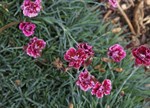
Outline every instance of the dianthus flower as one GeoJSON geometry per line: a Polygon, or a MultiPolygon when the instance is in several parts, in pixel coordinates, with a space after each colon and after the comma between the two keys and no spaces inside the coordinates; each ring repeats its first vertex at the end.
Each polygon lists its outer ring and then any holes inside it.
{"type": "Polygon", "coordinates": [[[92,89],[91,93],[92,95],[96,95],[97,98],[102,98],[104,95],[103,90],[104,88],[101,83],[97,82],[96,83],[92,89]]]}
{"type": "Polygon", "coordinates": [[[80,43],[78,44],[77,45],[77,49],[81,49],[85,52],[86,56],[86,58],[85,63],[84,61],[82,65],[87,66],[90,64],[91,64],[94,54],[93,47],[87,43],[80,43]]]}
{"type": "Polygon", "coordinates": [[[132,53],[135,58],[135,64],[138,65],[150,66],[150,48],[143,45],[142,46],[135,48],[132,50],[132,53]]]}
{"type": "Polygon", "coordinates": [[[81,49],[77,49],[77,51],[75,48],[71,47],[72,48],[68,49],[64,56],[64,59],[69,62],[69,66],[72,67],[76,68],[74,69],[79,69],[82,65],[85,60],[86,60],[86,56],[85,52],[81,49]]]}
{"type": "Polygon", "coordinates": [[[94,76],[90,75],[88,71],[85,69],[84,71],[79,74],[78,79],[76,83],[76,85],[77,85],[84,91],[86,91],[90,89],[94,86],[95,82],[94,84],[94,76]]]}
{"type": "Polygon", "coordinates": [[[22,30],[23,34],[28,37],[34,34],[34,31],[36,27],[36,25],[30,22],[21,22],[19,25],[19,29],[22,30]]]}
{"type": "Polygon", "coordinates": [[[32,37],[34,38],[30,39],[30,42],[25,46],[24,47],[25,52],[30,56],[36,58],[40,57],[41,55],[42,50],[45,48],[46,44],[46,42],[44,40],[40,39],[36,38],[38,37],[32,37]]]}
{"type": "Polygon", "coordinates": [[[108,49],[108,54],[107,52],[108,56],[109,56],[116,62],[120,62],[121,60],[125,58],[126,54],[126,53],[121,45],[117,44],[116,44],[112,46],[108,49]]]}
{"type": "Polygon", "coordinates": [[[109,95],[111,91],[112,88],[111,81],[112,80],[106,79],[102,82],[102,86],[105,88],[103,88],[103,92],[105,95],[109,95]]]}
{"type": "Polygon", "coordinates": [[[24,16],[27,16],[31,18],[32,17],[36,17],[42,8],[41,4],[41,0],[35,0],[34,2],[30,0],[24,0],[23,5],[22,3],[21,8],[23,11],[24,16]]]}

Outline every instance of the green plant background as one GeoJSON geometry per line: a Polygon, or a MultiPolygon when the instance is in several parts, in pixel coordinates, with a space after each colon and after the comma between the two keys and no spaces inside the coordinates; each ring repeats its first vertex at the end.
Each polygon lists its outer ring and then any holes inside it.
{"type": "Polygon", "coordinates": [[[108,106],[111,108],[146,108],[146,104],[149,104],[144,102],[144,99],[150,96],[150,89],[145,87],[144,85],[150,83],[150,78],[144,74],[144,68],[139,68],[124,85],[121,90],[125,92],[125,96],[121,96],[119,90],[123,83],[129,76],[134,69],[134,60],[131,60],[131,51],[126,49],[127,57],[120,63],[106,63],[100,60],[103,57],[107,57],[107,48],[114,44],[118,43],[124,46],[128,43],[123,39],[129,34],[124,34],[121,32],[117,34],[113,34],[111,31],[115,26],[110,23],[112,22],[104,22],[102,16],[104,5],[96,2],[93,0],[42,0],[42,4],[43,8],[42,12],[35,18],[30,18],[24,17],[22,11],[20,7],[23,1],[21,0],[3,0],[0,3],[0,28],[4,26],[9,23],[13,22],[30,21],[36,24],[35,36],[45,40],[47,44],[44,50],[41,58],[34,59],[25,54],[21,47],[25,45],[29,42],[29,38],[25,37],[22,33],[18,28],[18,25],[15,25],[4,30],[0,33],[0,108],[67,108],[70,102],[72,102],[75,108],[108,108],[108,106]],[[59,57],[63,62],[65,66],[68,63],[64,61],[63,56],[66,50],[70,47],[75,47],[77,42],[87,42],[94,47],[95,55],[92,64],[88,68],[91,74],[95,76],[100,82],[106,78],[112,79],[113,88],[111,94],[101,99],[97,99],[96,97],[91,95],[90,91],[86,92],[83,91],[75,85],[78,74],[76,70],[72,69],[67,72],[64,72],[55,68],[52,63],[55,59],[59,57]],[[106,71],[105,73],[101,73],[93,68],[98,65],[101,64],[106,71]],[[115,72],[112,68],[123,68],[124,71],[120,73],[115,72]],[[21,82],[20,87],[15,84],[15,80],[20,80],[21,82]],[[100,7],[102,7],[100,11],[100,7]]]}

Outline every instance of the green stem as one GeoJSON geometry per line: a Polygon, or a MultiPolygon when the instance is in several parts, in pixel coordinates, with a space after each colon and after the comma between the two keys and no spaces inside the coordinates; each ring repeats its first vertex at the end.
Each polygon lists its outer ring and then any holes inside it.
{"type": "Polygon", "coordinates": [[[79,43],[69,34],[70,38],[77,44],[79,43]]]}
{"type": "Polygon", "coordinates": [[[22,47],[9,47],[11,48],[6,48],[0,51],[1,52],[9,50],[19,50],[24,48],[22,47]]]}
{"type": "Polygon", "coordinates": [[[115,76],[112,70],[111,64],[108,62],[108,66],[113,77],[114,80],[115,78],[115,76]]]}
{"type": "Polygon", "coordinates": [[[103,99],[102,101],[103,98],[100,99],[100,104],[101,108],[103,108],[103,104],[102,103],[103,99]]]}
{"type": "Polygon", "coordinates": [[[77,45],[78,43],[71,35],[68,29],[63,26],[63,24],[59,24],[62,29],[63,29],[64,33],[70,37],[77,45]]]}
{"type": "Polygon", "coordinates": [[[120,88],[114,97],[112,103],[111,103],[112,105],[115,101],[118,95],[121,91],[124,86],[131,77],[138,69],[136,66],[134,69],[124,82],[122,84],[120,87],[120,88]]]}

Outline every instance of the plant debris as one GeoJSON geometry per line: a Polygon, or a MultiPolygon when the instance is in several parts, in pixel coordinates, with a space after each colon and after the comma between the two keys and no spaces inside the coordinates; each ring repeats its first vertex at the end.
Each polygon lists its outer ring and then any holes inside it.
{"type": "Polygon", "coordinates": [[[131,32],[131,36],[128,38],[132,41],[131,42],[128,46],[128,48],[130,48],[138,46],[143,44],[147,44],[150,45],[150,17],[149,13],[150,9],[150,0],[127,0],[123,1],[119,0],[117,2],[117,8],[112,8],[106,1],[100,0],[98,1],[106,3],[106,12],[104,12],[104,20],[107,21],[111,21],[115,26],[115,24],[118,25],[119,23],[120,27],[116,28],[113,28],[112,33],[120,32],[122,28],[123,30],[123,26],[128,25],[127,29],[122,31],[124,31],[124,33],[131,32]],[[116,16],[118,17],[115,17],[116,16]]]}

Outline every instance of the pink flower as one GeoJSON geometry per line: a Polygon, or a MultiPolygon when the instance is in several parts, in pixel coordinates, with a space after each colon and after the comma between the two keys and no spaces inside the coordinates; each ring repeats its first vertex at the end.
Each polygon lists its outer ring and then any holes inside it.
{"type": "Polygon", "coordinates": [[[89,43],[80,43],[77,45],[77,49],[81,49],[85,52],[86,56],[86,59],[84,63],[83,61],[83,65],[86,66],[87,66],[92,63],[92,61],[94,54],[93,47],[89,45],[87,44],[89,43]]]}
{"type": "Polygon", "coordinates": [[[36,38],[38,37],[32,37],[34,38],[30,39],[30,43],[29,41],[28,45],[24,46],[24,49],[27,54],[32,57],[37,58],[41,56],[41,53],[42,51],[45,47],[46,46],[46,42],[44,40],[40,39],[36,38]]]}
{"type": "Polygon", "coordinates": [[[86,70],[85,70],[79,74],[78,79],[76,83],[76,85],[77,85],[84,91],[86,91],[92,88],[95,83],[94,82],[94,77],[90,75],[88,71],[86,70]]]}
{"type": "Polygon", "coordinates": [[[89,45],[87,44],[89,43],[79,43],[77,46],[78,49],[80,49],[84,50],[88,58],[89,57],[94,55],[93,47],[89,45]]]}
{"type": "Polygon", "coordinates": [[[19,26],[19,29],[22,30],[23,34],[28,37],[34,34],[34,31],[36,27],[36,25],[30,22],[21,22],[19,26]]]}
{"type": "Polygon", "coordinates": [[[111,81],[112,80],[106,79],[102,82],[102,86],[104,87],[103,92],[105,95],[109,95],[111,91],[112,88],[111,81]]]}
{"type": "Polygon", "coordinates": [[[27,16],[31,18],[32,17],[33,17],[37,16],[40,11],[42,8],[41,4],[41,0],[35,0],[34,2],[30,0],[24,0],[23,5],[22,3],[21,8],[23,11],[24,16],[27,16]]]}
{"type": "Polygon", "coordinates": [[[135,58],[135,64],[138,65],[150,66],[150,48],[147,47],[143,45],[137,48],[134,48],[132,51],[132,53],[135,58]]]}
{"type": "Polygon", "coordinates": [[[108,49],[108,56],[110,56],[115,62],[119,62],[123,59],[125,58],[126,54],[126,52],[124,51],[123,47],[118,44],[116,44],[112,46],[108,49]]]}
{"type": "Polygon", "coordinates": [[[92,89],[91,93],[92,95],[96,95],[97,98],[101,98],[105,95],[109,95],[111,91],[112,87],[111,82],[109,79],[105,79],[102,83],[102,84],[98,82],[96,83],[92,89]]]}
{"type": "Polygon", "coordinates": [[[112,7],[116,8],[117,6],[117,0],[109,0],[109,4],[110,3],[112,7]]]}
{"type": "Polygon", "coordinates": [[[97,82],[92,89],[91,93],[92,95],[96,95],[97,98],[102,98],[104,96],[103,91],[104,87],[101,85],[103,84],[101,84],[98,82],[97,82]]]}
{"type": "Polygon", "coordinates": [[[84,51],[81,49],[76,50],[76,49],[72,47],[71,49],[70,47],[69,51],[68,49],[64,56],[64,59],[69,62],[69,66],[72,67],[76,68],[74,69],[79,69],[83,63],[86,59],[86,55],[84,51]]]}

